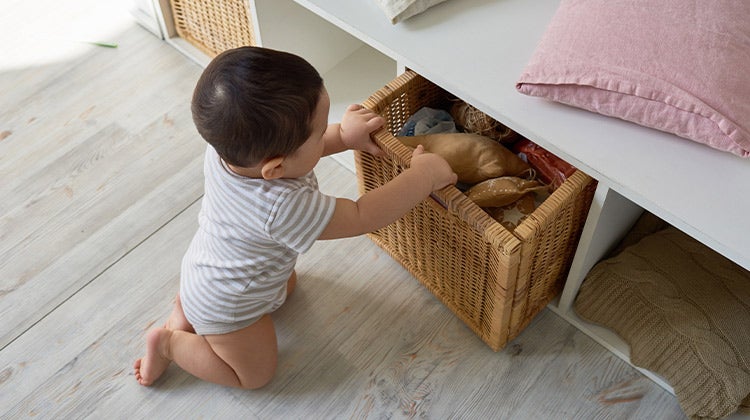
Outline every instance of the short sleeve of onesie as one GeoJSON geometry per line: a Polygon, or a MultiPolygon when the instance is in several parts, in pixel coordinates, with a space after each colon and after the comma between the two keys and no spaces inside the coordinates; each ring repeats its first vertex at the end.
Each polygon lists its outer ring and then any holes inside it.
{"type": "Polygon", "coordinates": [[[270,213],[276,215],[268,220],[267,229],[272,238],[299,253],[306,252],[318,238],[330,221],[336,206],[336,198],[322,193],[318,190],[314,177],[310,181],[309,185],[288,191],[279,198],[274,205],[275,210],[270,213]]]}

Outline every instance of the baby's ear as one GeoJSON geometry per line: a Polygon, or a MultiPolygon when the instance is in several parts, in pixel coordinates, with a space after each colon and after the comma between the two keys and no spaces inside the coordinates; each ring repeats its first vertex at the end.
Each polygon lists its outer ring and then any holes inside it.
{"type": "Polygon", "coordinates": [[[276,156],[278,157],[268,158],[262,162],[261,171],[263,178],[267,180],[276,179],[283,177],[284,173],[284,168],[283,164],[284,158],[283,156],[276,156]]]}

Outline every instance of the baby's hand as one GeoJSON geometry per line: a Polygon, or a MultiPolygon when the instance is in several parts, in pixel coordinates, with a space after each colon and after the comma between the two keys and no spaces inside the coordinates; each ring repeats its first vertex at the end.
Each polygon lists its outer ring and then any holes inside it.
{"type": "Polygon", "coordinates": [[[351,104],[347,109],[342,118],[340,125],[341,142],[350,149],[366,151],[377,156],[381,156],[385,153],[369,138],[371,133],[384,125],[384,119],[372,111],[357,104],[351,104]]]}
{"type": "Polygon", "coordinates": [[[432,191],[438,190],[450,185],[454,185],[457,181],[457,176],[444,158],[434,153],[425,153],[422,145],[418,145],[413,152],[411,162],[411,167],[420,171],[431,179],[432,183],[432,191]]]}

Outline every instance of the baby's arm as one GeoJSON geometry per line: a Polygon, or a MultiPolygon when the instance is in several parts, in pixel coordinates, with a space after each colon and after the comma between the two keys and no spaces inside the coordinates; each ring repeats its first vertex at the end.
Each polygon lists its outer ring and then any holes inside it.
{"type": "Polygon", "coordinates": [[[381,127],[384,123],[384,119],[372,111],[367,109],[360,105],[353,104],[349,106],[343,116],[340,124],[330,124],[324,134],[325,149],[323,155],[328,155],[340,152],[346,150],[362,150],[377,155],[382,155],[383,153],[379,147],[374,143],[369,134],[381,127]]]}
{"type": "Polygon", "coordinates": [[[356,236],[376,230],[393,222],[410,210],[434,191],[455,183],[457,177],[448,164],[441,156],[425,152],[420,144],[415,150],[412,156],[410,167],[386,184],[361,196],[356,202],[348,199],[341,198],[337,199],[334,213],[328,225],[322,233],[319,239],[332,239],[356,236]]]}

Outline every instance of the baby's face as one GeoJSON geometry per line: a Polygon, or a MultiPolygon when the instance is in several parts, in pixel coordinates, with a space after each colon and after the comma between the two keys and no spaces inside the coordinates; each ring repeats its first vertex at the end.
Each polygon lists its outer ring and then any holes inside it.
{"type": "Polygon", "coordinates": [[[323,136],[328,126],[328,119],[330,104],[330,97],[324,87],[313,115],[312,128],[311,134],[304,144],[291,155],[286,157],[287,163],[289,168],[285,177],[301,177],[312,171],[322,156],[324,151],[324,145],[323,136]]]}

